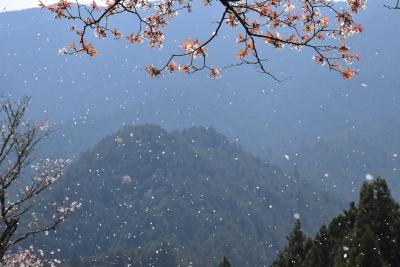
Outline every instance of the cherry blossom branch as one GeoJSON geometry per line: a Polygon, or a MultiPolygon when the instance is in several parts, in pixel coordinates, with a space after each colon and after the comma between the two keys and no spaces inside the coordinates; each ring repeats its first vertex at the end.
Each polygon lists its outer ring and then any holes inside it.
{"type": "MultiPolygon", "coordinates": [[[[359,55],[351,53],[349,48],[345,43],[345,39],[362,32],[362,26],[354,21],[354,15],[366,6],[366,0],[347,0],[348,9],[336,8],[334,1],[318,0],[266,0],[262,1],[238,0],[206,0],[203,5],[208,6],[215,4],[220,5],[223,9],[221,18],[217,24],[214,34],[204,41],[188,39],[183,42],[181,46],[183,53],[173,53],[161,68],[150,65],[145,68],[151,78],[159,76],[166,71],[170,72],[193,73],[201,70],[208,69],[213,77],[221,77],[222,70],[228,67],[247,65],[254,65],[261,72],[279,81],[267,68],[266,61],[262,55],[265,46],[283,50],[285,46],[299,50],[306,48],[315,52],[314,60],[323,65],[328,65],[329,69],[340,73],[344,78],[349,79],[357,74],[357,70],[349,68],[352,63],[359,60],[359,55]],[[219,67],[212,67],[207,64],[208,52],[207,45],[216,39],[224,24],[234,31],[238,27],[237,44],[244,47],[237,52],[237,62],[219,67]],[[181,57],[188,57],[189,64],[178,64],[177,60],[181,57]]],[[[126,34],[126,40],[131,44],[141,44],[145,39],[153,49],[163,47],[165,37],[164,30],[172,19],[176,17],[179,11],[186,10],[190,12],[192,8],[190,1],[184,0],[109,0],[106,7],[99,7],[94,0],[89,7],[79,4],[78,0],[74,6],[66,0],[60,0],[57,4],[46,7],[58,19],[65,19],[78,22],[78,26],[73,26],[72,30],[79,36],[79,44],[71,44],[60,50],[60,54],[68,54],[85,53],[91,56],[97,56],[97,51],[92,44],[87,43],[86,36],[89,29],[93,31],[96,37],[103,39],[111,35],[116,39],[120,39],[123,35],[118,29],[109,27],[109,19],[114,16],[125,13],[130,14],[138,19],[138,31],[126,34]]],[[[46,8],[43,3],[39,3],[42,8],[46,8]]]]}
{"type": "MultiPolygon", "coordinates": [[[[45,214],[38,214],[39,209],[32,210],[40,195],[54,183],[61,175],[63,170],[70,162],[62,159],[52,160],[48,159],[38,162],[33,159],[32,153],[42,139],[46,134],[44,124],[36,124],[25,120],[24,116],[30,99],[25,97],[20,101],[15,102],[2,98],[0,101],[0,120],[1,124],[0,131],[0,266],[5,265],[10,258],[9,251],[11,247],[32,236],[40,233],[53,230],[69,216],[74,211],[81,205],[76,202],[65,199],[61,206],[55,209],[54,213],[50,222],[46,223],[45,214]],[[34,175],[30,177],[30,181],[22,175],[28,167],[32,167],[34,175]]],[[[48,214],[49,209],[46,207],[43,211],[48,214]]]]}

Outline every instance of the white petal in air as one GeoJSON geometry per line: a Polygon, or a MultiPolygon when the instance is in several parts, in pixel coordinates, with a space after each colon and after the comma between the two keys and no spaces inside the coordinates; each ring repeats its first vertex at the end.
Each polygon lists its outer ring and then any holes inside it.
{"type": "Polygon", "coordinates": [[[365,177],[367,181],[372,181],[374,178],[374,176],[370,174],[367,174],[365,177]]]}

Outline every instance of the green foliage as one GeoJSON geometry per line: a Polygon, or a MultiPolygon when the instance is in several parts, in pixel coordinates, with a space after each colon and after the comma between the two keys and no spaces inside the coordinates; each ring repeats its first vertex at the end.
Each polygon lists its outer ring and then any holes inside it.
{"type": "Polygon", "coordinates": [[[278,258],[273,264],[274,267],[288,266],[343,267],[389,267],[400,266],[400,207],[391,196],[390,192],[385,180],[378,178],[373,183],[365,182],[362,187],[358,207],[351,203],[349,209],[344,214],[334,218],[328,226],[322,226],[320,230],[315,237],[311,246],[306,249],[306,256],[304,257],[304,246],[300,245],[306,238],[301,234],[300,225],[297,221],[294,230],[288,239],[289,243],[280,253],[278,258]],[[297,264],[290,265],[293,261],[297,264]]]}
{"type": "Polygon", "coordinates": [[[334,267],[331,265],[330,258],[333,256],[331,252],[331,248],[333,245],[333,243],[328,232],[327,226],[323,225],[318,233],[317,233],[315,238],[310,246],[307,250],[306,256],[302,262],[304,262],[303,266],[317,266],[334,267]]]}

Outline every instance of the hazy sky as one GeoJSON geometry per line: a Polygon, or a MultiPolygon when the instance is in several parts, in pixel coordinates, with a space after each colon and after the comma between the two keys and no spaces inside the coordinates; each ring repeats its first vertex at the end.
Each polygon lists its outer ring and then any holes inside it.
{"type": "MultiPolygon", "coordinates": [[[[38,0],[0,0],[0,11],[5,11],[18,10],[28,8],[38,7],[38,0]]],[[[47,5],[47,4],[51,4],[55,2],[57,2],[57,0],[43,0],[41,1],[47,5]]],[[[87,3],[92,2],[92,0],[79,0],[80,3],[87,3]]],[[[101,0],[97,0],[98,3],[102,2],[101,0]]]]}
{"type": "MultiPolygon", "coordinates": [[[[24,9],[29,8],[38,7],[38,0],[0,0],[0,12],[3,11],[7,11],[24,9]]],[[[50,4],[58,1],[56,0],[42,0],[42,2],[46,4],[50,4]]],[[[91,0],[79,0],[80,3],[90,3],[93,1],[91,0]]],[[[106,1],[104,0],[96,0],[99,4],[103,1],[106,1]]]]}

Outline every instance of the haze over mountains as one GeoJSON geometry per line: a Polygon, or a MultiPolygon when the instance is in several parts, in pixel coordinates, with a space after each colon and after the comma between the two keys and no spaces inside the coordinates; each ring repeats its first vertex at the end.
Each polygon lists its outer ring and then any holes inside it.
{"type": "MultiPolygon", "coordinates": [[[[65,143],[54,150],[59,155],[76,155],[93,145],[105,135],[116,130],[124,124],[151,122],[170,129],[187,127],[193,125],[211,125],[233,140],[237,140],[248,150],[283,166],[290,172],[296,162],[302,175],[333,189],[335,185],[344,185],[339,191],[358,187],[359,181],[368,173],[385,176],[394,181],[398,180],[398,153],[400,146],[397,137],[399,133],[398,70],[394,61],[400,54],[395,41],[382,43],[389,34],[397,31],[399,23],[394,14],[382,8],[380,3],[372,2],[360,19],[365,23],[366,33],[356,38],[351,45],[361,53],[360,76],[352,82],[341,81],[336,75],[313,63],[308,54],[271,52],[271,69],[282,77],[294,76],[279,85],[248,67],[227,72],[220,80],[213,80],[203,73],[187,77],[179,75],[153,80],[148,80],[143,70],[145,65],[164,59],[171,47],[177,47],[175,41],[160,51],[129,47],[124,42],[104,41],[97,42],[101,55],[97,58],[77,57],[58,57],[56,51],[74,39],[66,24],[55,21],[47,14],[36,9],[0,14],[1,49],[0,80],[4,92],[12,92],[12,96],[30,95],[34,98],[31,110],[33,118],[41,120],[48,118],[51,125],[63,123],[61,134],[57,134],[57,126],[52,128],[57,144],[65,143]]],[[[209,25],[200,24],[202,14],[195,9],[191,19],[196,29],[196,35],[204,35],[211,30],[209,25]]],[[[214,53],[221,56],[220,60],[231,59],[234,54],[233,49],[220,49],[222,41],[213,47],[214,53]]],[[[183,17],[174,22],[182,31],[194,36],[183,17]]],[[[170,33],[171,40],[181,41],[178,31],[170,33]]],[[[210,10],[207,16],[214,16],[218,12],[210,10]]]]}
{"type": "MultiPolygon", "coordinates": [[[[12,92],[12,96],[30,95],[34,98],[31,110],[32,117],[44,121],[47,117],[54,131],[51,136],[59,146],[46,148],[59,155],[76,155],[93,145],[106,134],[111,133],[125,124],[149,122],[159,124],[168,129],[183,128],[194,125],[211,125],[229,137],[232,141],[238,140],[247,150],[282,166],[290,173],[296,164],[301,175],[323,186],[328,190],[336,190],[348,197],[356,194],[359,183],[367,173],[386,176],[392,183],[399,180],[398,169],[400,145],[397,139],[400,127],[396,114],[400,113],[398,102],[399,93],[398,64],[395,60],[400,54],[396,41],[381,43],[389,34],[397,31],[399,23],[394,14],[382,8],[379,3],[371,2],[360,19],[365,25],[365,34],[354,39],[350,45],[361,53],[360,76],[353,81],[347,82],[310,61],[311,54],[306,53],[271,51],[271,69],[282,77],[293,76],[289,80],[277,84],[267,77],[254,72],[252,68],[241,68],[225,73],[222,79],[212,80],[204,72],[191,76],[173,75],[150,81],[143,70],[144,66],[164,59],[171,49],[175,49],[181,40],[181,32],[195,35],[190,30],[184,14],[173,23],[180,30],[168,33],[173,44],[168,42],[164,50],[149,50],[145,47],[128,47],[124,41],[96,41],[101,54],[98,58],[56,56],[56,51],[75,38],[66,25],[53,20],[49,15],[36,9],[0,14],[1,47],[0,80],[4,91],[12,92]]],[[[213,29],[200,23],[202,14],[195,9],[191,17],[197,36],[205,35],[213,29]]],[[[217,60],[233,59],[234,49],[221,49],[222,39],[209,52],[221,55],[217,60]]],[[[217,12],[210,9],[206,16],[214,17],[217,12]]]]}

